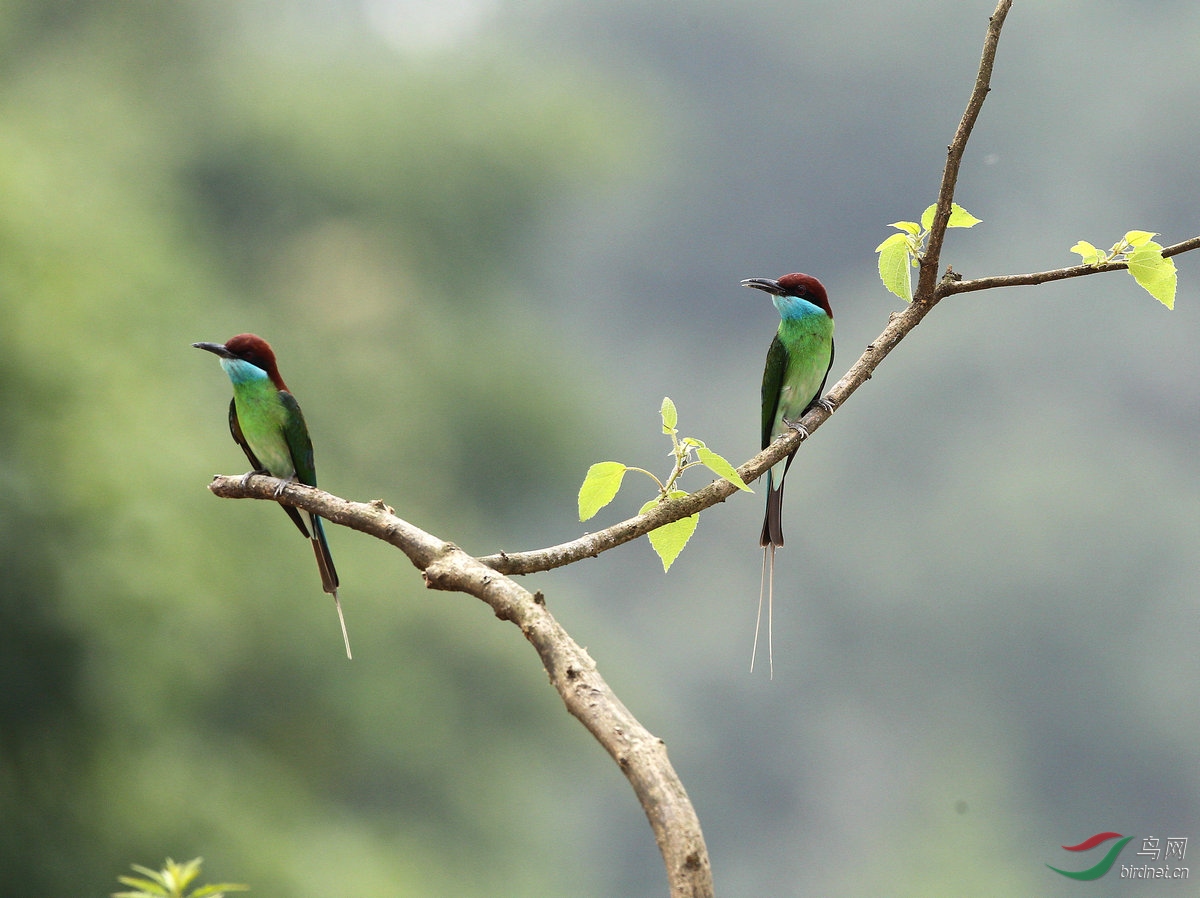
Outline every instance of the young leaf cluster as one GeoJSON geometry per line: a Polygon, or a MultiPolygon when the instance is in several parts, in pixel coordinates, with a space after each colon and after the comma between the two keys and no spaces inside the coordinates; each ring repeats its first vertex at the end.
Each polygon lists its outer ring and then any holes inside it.
{"type": "Polygon", "coordinates": [[[1169,309],[1173,309],[1177,284],[1177,272],[1173,259],[1162,257],[1163,247],[1152,239],[1157,233],[1138,230],[1128,232],[1105,253],[1087,241],[1078,241],[1070,250],[1080,255],[1084,265],[1099,267],[1112,262],[1125,262],[1130,274],[1140,286],[1169,309]]]}
{"type": "MultiPolygon", "coordinates": [[[[679,436],[677,411],[672,399],[665,397],[661,406],[662,432],[672,439],[673,468],[665,480],[644,469],[613,461],[598,462],[590,467],[578,495],[580,521],[587,521],[614,499],[621,486],[626,472],[635,471],[650,477],[657,486],[658,495],[645,503],[639,510],[639,514],[647,512],[659,503],[689,495],[676,486],[683,472],[698,465],[704,467],[743,491],[752,492],[728,460],[711,450],[699,438],[679,436]]],[[[650,532],[647,537],[667,572],[697,528],[699,515],[695,514],[662,526],[650,532]]]]}
{"type": "MultiPolygon", "coordinates": [[[[886,288],[906,302],[912,302],[911,269],[917,267],[922,257],[936,210],[936,204],[930,206],[923,212],[920,222],[902,221],[888,225],[900,231],[884,240],[875,250],[879,255],[878,266],[881,279],[886,288]]],[[[957,204],[952,204],[948,227],[969,228],[981,221],[957,204]]]]}
{"type": "Polygon", "coordinates": [[[248,891],[249,887],[241,884],[223,883],[206,885],[189,892],[184,891],[199,874],[203,859],[198,857],[184,863],[178,863],[167,857],[162,870],[157,871],[132,863],[131,868],[145,877],[118,876],[118,881],[125,885],[133,887],[136,891],[112,893],[112,898],[223,898],[227,891],[248,891]]]}

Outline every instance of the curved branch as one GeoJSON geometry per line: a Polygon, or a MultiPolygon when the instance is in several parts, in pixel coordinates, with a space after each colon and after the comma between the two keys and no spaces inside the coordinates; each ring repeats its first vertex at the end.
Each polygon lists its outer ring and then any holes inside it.
{"type": "MultiPolygon", "coordinates": [[[[600,675],[590,657],[553,618],[540,594],[531,594],[505,574],[543,570],[593,555],[724,500],[736,489],[722,479],[689,496],[661,504],[650,511],[596,534],[539,552],[474,558],[453,544],[441,540],[397,517],[380,499],[370,503],[351,502],[300,484],[257,475],[246,477],[216,477],[208,487],[216,496],[277,501],[318,514],[331,522],[370,534],[399,548],[422,573],[428,588],[465,592],[487,603],[499,618],[514,623],[534,647],[566,707],[605,748],[629,780],[653,829],[667,869],[671,898],[712,898],[713,888],[710,862],[696,813],[666,754],[665,744],[647,731],[625,707],[600,675]]],[[[976,89],[951,148],[931,244],[934,270],[963,147],[986,91],[995,45],[1010,0],[1001,0],[990,26],[976,89]]],[[[921,321],[936,301],[930,281],[926,302],[916,302],[892,317],[886,329],[825,396],[837,408],[861,385],[898,342],[921,321]]],[[[738,469],[748,483],[797,448],[804,437],[791,430],[738,469]]],[[[816,406],[801,419],[810,434],[815,432],[831,414],[816,406]]]]}
{"type": "Polygon", "coordinates": [[[713,891],[710,862],[697,815],[668,758],[664,742],[646,730],[616,696],[597,670],[594,662],[550,614],[540,593],[535,595],[450,543],[439,539],[395,515],[380,499],[369,503],[351,502],[312,487],[256,474],[247,478],[216,476],[208,487],[217,497],[273,500],[315,513],[330,521],[369,534],[402,550],[423,575],[427,588],[467,593],[487,603],[499,618],[515,624],[536,650],[552,683],[569,711],[587,728],[616,762],[632,786],[653,829],[668,872],[671,898],[711,898],[713,891]]]}

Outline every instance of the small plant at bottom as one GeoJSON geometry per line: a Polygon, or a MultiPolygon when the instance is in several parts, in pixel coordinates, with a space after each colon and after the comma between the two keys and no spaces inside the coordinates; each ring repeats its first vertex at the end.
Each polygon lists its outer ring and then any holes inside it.
{"type": "Polygon", "coordinates": [[[237,891],[248,891],[249,887],[241,884],[223,883],[202,886],[190,892],[185,891],[199,874],[203,859],[198,857],[184,863],[177,863],[167,857],[163,868],[157,871],[135,864],[131,864],[132,869],[146,878],[118,875],[118,881],[137,890],[113,893],[111,898],[223,898],[226,892],[237,891]]]}

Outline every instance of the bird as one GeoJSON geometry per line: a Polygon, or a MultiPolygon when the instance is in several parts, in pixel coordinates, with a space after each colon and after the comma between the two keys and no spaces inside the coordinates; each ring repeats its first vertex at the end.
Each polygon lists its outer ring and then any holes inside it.
{"type": "MultiPolygon", "coordinates": [[[[780,315],[780,323],[768,350],[762,383],[761,449],[765,449],[780,435],[790,429],[800,432],[805,439],[810,434],[799,421],[809,409],[819,406],[833,412],[833,404],[821,397],[834,357],[834,319],[825,288],[815,277],[802,273],[789,273],[777,279],[753,278],[742,280],[740,285],[767,292],[780,315]]],[[[758,611],[751,665],[753,672],[761,618],[763,585],[768,587],[768,647],[770,671],[773,678],[773,582],[775,550],[783,544],[782,511],[785,477],[795,454],[795,449],[767,472],[767,499],[760,544],[764,551],[758,611]]]]}
{"type": "MultiPolygon", "coordinates": [[[[193,347],[214,353],[232,382],[233,394],[229,407],[229,427],[234,441],[241,447],[252,467],[243,480],[255,474],[265,474],[287,481],[296,481],[313,487],[317,485],[312,443],[299,405],[280,375],[275,354],[268,342],[255,334],[242,333],[223,343],[196,342],[193,347]]],[[[348,658],[352,658],[349,639],[338,595],[339,581],[320,517],[308,512],[308,527],[297,508],[281,505],[303,535],[311,540],[325,592],[333,596],[348,658]]],[[[281,483],[276,495],[284,489],[281,483]]]]}

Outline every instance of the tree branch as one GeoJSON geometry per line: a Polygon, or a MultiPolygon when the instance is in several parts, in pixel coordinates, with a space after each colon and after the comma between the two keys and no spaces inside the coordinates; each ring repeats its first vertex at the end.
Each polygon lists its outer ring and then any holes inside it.
{"type": "MultiPolygon", "coordinates": [[[[672,898],[710,898],[714,894],[710,864],[697,816],[667,756],[664,743],[641,726],[600,675],[593,660],[551,616],[540,593],[530,593],[509,577],[559,567],[619,546],[661,526],[713,506],[737,491],[733,485],[720,479],[690,495],[658,505],[646,513],[566,543],[536,551],[498,554],[477,558],[399,518],[380,499],[369,503],[351,502],[300,484],[257,475],[248,478],[217,476],[208,488],[219,497],[272,500],[310,511],[336,523],[372,535],[402,550],[422,574],[428,588],[464,592],[485,601],[500,619],[514,623],[538,653],[552,683],[568,709],[604,747],[629,780],[651,824],[667,869],[672,898]]],[[[989,23],[975,85],[948,151],[936,208],[913,302],[904,310],[892,313],[886,327],[825,396],[838,409],[871,376],[876,368],[944,296],[999,287],[1035,284],[1126,268],[1124,263],[957,281],[936,277],[961,160],[988,91],[999,36],[1012,0],[999,0],[989,23]]],[[[748,484],[801,445],[803,436],[791,430],[737,469],[748,484]]],[[[815,433],[832,414],[816,406],[801,419],[809,434],[815,433]]],[[[1200,236],[1164,249],[1164,257],[1200,248],[1200,236]]]]}
{"type": "Polygon", "coordinates": [[[593,660],[553,618],[540,594],[533,594],[449,542],[442,541],[399,517],[379,499],[369,503],[352,502],[301,484],[255,474],[247,478],[217,475],[208,487],[217,497],[273,500],[312,512],[330,521],[373,536],[402,550],[423,575],[427,588],[463,592],[487,602],[498,618],[514,623],[536,650],[552,683],[569,711],[587,728],[616,762],[629,781],[651,825],[667,868],[672,898],[713,898],[710,862],[696,812],[668,758],[664,742],[647,731],[617,697],[599,673],[593,660]]]}
{"type": "Polygon", "coordinates": [[[1168,257],[1199,248],[1200,248],[1200,236],[1163,248],[1162,254],[1164,258],[1168,257]]]}
{"type": "MultiPolygon", "coordinates": [[[[502,573],[513,575],[531,574],[567,565],[599,554],[635,539],[661,526],[702,511],[724,501],[738,490],[726,481],[718,479],[708,486],[681,498],[661,503],[645,513],[630,518],[604,529],[555,546],[523,552],[502,552],[480,557],[480,562],[502,573]]],[[[888,325],[825,396],[838,409],[873,373],[878,366],[903,338],[917,326],[938,300],[950,295],[1009,286],[1026,286],[1106,272],[1127,270],[1127,263],[1116,262],[1096,267],[1083,265],[1034,273],[996,276],[958,281],[945,277],[935,286],[932,302],[914,302],[901,311],[892,313],[888,325]]],[[[752,483],[771,467],[799,447],[804,438],[797,431],[789,431],[736,469],[745,483],[752,483]]],[[[833,414],[820,407],[814,407],[800,420],[811,436],[833,414]]],[[[1168,257],[1200,248],[1200,236],[1164,248],[1162,255],[1168,257]]]]}
{"type": "MultiPolygon", "coordinates": [[[[957,281],[950,279],[943,279],[936,288],[936,293],[939,299],[949,295],[1010,286],[1027,286],[1105,272],[1125,270],[1129,267],[1126,262],[1111,262],[1099,266],[1079,265],[1066,268],[1023,274],[994,276],[957,281]]],[[[1200,248],[1200,236],[1164,248],[1161,255],[1168,257],[1192,250],[1200,248]]]]}
{"type": "MultiPolygon", "coordinates": [[[[947,277],[934,284],[960,163],[968,140],[990,86],[990,79],[1000,33],[1012,0],[1001,0],[991,17],[975,85],[948,151],[935,217],[923,259],[917,293],[905,310],[893,313],[885,329],[825,396],[838,408],[871,376],[876,368],[905,336],[914,329],[940,299],[954,294],[1006,286],[1029,285],[1127,268],[1126,263],[1112,263],[1098,267],[1082,266],[1028,274],[999,276],[957,281],[947,277]]],[[[649,511],[606,528],[548,548],[514,553],[501,552],[481,557],[479,561],[501,572],[514,575],[536,573],[579,561],[638,538],[656,528],[712,507],[736,492],[736,488],[724,480],[719,480],[685,497],[661,503],[649,511]]],[[[758,479],[768,468],[797,449],[804,438],[797,431],[789,431],[737,469],[746,484],[758,479]]],[[[803,417],[802,423],[811,436],[832,414],[816,406],[803,417]]],[[[1200,236],[1163,249],[1164,257],[1200,248],[1200,236]]]]}
{"type": "MultiPolygon", "coordinates": [[[[990,79],[999,37],[1012,0],[1000,0],[990,19],[974,88],[949,148],[935,215],[919,276],[917,292],[912,303],[903,311],[892,315],[888,325],[825,397],[838,408],[863,384],[892,349],[923,319],[941,297],[934,290],[942,243],[949,216],[960,163],[970,135],[990,87],[990,79]]],[[[661,504],[647,512],[600,531],[563,544],[530,552],[493,554],[479,559],[495,570],[510,574],[526,574],[562,566],[628,542],[658,527],[703,510],[727,498],[737,489],[721,479],[694,493],[661,504]]],[[[788,431],[737,470],[747,484],[799,447],[803,437],[796,431],[788,431]]],[[[828,419],[830,413],[816,406],[801,419],[810,436],[828,419]]]]}
{"type": "Polygon", "coordinates": [[[990,88],[990,83],[994,61],[1003,24],[1013,0],[999,0],[989,22],[976,80],[966,108],[947,151],[947,158],[926,250],[920,262],[917,288],[913,304],[935,304],[938,298],[934,292],[940,260],[941,249],[948,224],[961,161],[968,141],[990,88]]]}

